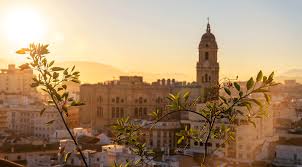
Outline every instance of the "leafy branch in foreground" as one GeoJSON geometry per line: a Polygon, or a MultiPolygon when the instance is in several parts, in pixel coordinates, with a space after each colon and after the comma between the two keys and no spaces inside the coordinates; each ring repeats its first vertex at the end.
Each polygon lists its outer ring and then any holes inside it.
{"type": "MultiPolygon", "coordinates": [[[[80,153],[82,160],[86,167],[88,167],[87,163],[83,154],[75,138],[72,133],[67,124],[66,117],[68,117],[68,111],[70,107],[83,105],[83,103],[74,99],[71,96],[70,98],[66,83],[71,82],[80,83],[79,78],[79,72],[75,70],[75,65],[71,68],[64,68],[55,66],[55,61],[49,61],[45,55],[49,53],[48,49],[48,45],[38,44],[30,44],[29,48],[22,48],[15,53],[22,54],[26,54],[30,55],[26,58],[30,61],[29,62],[20,66],[20,70],[31,69],[37,72],[38,76],[34,77],[32,85],[30,86],[34,88],[39,87],[40,89],[48,94],[51,100],[49,100],[48,105],[55,107],[65,127],[74,143],[76,147],[76,151],[80,153]]],[[[70,156],[70,152],[65,153],[63,148],[61,148],[60,153],[64,158],[64,162],[66,162],[70,156]]],[[[53,124],[56,120],[51,120],[45,124],[49,125],[53,124]]],[[[40,113],[41,117],[46,109],[46,108],[43,108],[40,113]]]]}
{"type": "MultiPolygon", "coordinates": [[[[190,140],[204,144],[204,152],[201,163],[202,166],[207,164],[206,159],[209,154],[208,145],[211,139],[219,139],[221,142],[221,146],[234,140],[234,131],[235,129],[233,125],[238,123],[238,119],[244,120],[252,125],[256,126],[255,119],[269,116],[268,115],[267,107],[271,101],[270,88],[278,84],[273,81],[274,71],[268,77],[263,75],[261,70],[257,75],[255,81],[253,77],[247,81],[245,86],[240,86],[239,82],[231,82],[230,80],[226,83],[219,85],[219,90],[223,91],[225,95],[220,95],[218,100],[213,100],[202,104],[198,104],[200,97],[190,100],[190,91],[183,94],[170,94],[167,98],[169,102],[167,112],[163,113],[158,111],[153,112],[150,114],[154,119],[148,124],[139,124],[128,118],[119,119],[113,129],[115,136],[115,142],[119,144],[124,144],[128,145],[132,152],[140,157],[139,163],[132,163],[135,166],[140,166],[147,165],[150,160],[154,159],[157,155],[153,153],[151,149],[146,147],[146,143],[141,138],[143,131],[147,129],[151,130],[156,124],[174,113],[185,112],[194,114],[200,117],[204,121],[199,121],[199,128],[186,127],[177,133],[178,138],[177,142],[178,146],[186,149],[189,144],[190,140]]],[[[128,167],[130,163],[127,163],[128,167]]]]}

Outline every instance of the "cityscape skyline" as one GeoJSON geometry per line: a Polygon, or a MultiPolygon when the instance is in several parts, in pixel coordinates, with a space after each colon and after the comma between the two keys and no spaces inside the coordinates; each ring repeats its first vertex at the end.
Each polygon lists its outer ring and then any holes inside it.
{"type": "Polygon", "coordinates": [[[297,1],[283,2],[276,3],[239,1],[231,3],[221,2],[222,7],[217,7],[214,2],[206,1],[190,3],[186,3],[179,1],[173,1],[174,6],[170,5],[172,1],[161,2],[157,0],[153,3],[148,2],[130,1],[126,3],[118,3],[114,1],[89,1],[84,4],[77,0],[70,3],[66,1],[45,1],[41,2],[37,1],[21,2],[1,1],[1,16],[1,22],[6,23],[7,18],[16,19],[1,27],[1,34],[5,37],[1,39],[1,59],[7,60],[11,63],[20,63],[25,61],[13,53],[16,49],[30,40],[27,34],[32,34],[36,41],[50,44],[53,58],[59,61],[90,61],[110,65],[126,72],[137,73],[136,72],[161,74],[164,68],[166,73],[179,73],[188,76],[182,80],[194,81],[195,75],[195,63],[198,53],[198,42],[205,31],[208,17],[212,26],[212,30],[218,38],[219,52],[218,60],[221,64],[221,77],[233,77],[239,76],[241,80],[246,80],[251,74],[261,69],[266,72],[275,71],[279,74],[288,70],[297,69],[301,66],[299,59],[299,42],[302,38],[298,31],[301,27],[298,7],[302,3],[297,1]],[[22,15],[32,17],[32,23],[43,30],[28,33],[22,36],[26,31],[19,32],[24,41],[20,40],[15,33],[6,33],[18,23],[23,24],[22,28],[28,26],[26,22],[17,20],[22,15]],[[65,13],[57,13],[52,11],[64,9],[65,13]]]}
{"type": "Polygon", "coordinates": [[[281,0],[259,1],[238,0],[230,1],[224,0],[220,1],[142,0],[113,1],[97,0],[13,0],[0,0],[0,166],[15,167],[109,167],[113,166],[126,167],[130,166],[157,167],[194,167],[198,166],[211,167],[293,167],[302,166],[302,63],[298,44],[302,41],[300,30],[302,26],[300,11],[301,1],[295,0],[285,2],[281,0]]]}

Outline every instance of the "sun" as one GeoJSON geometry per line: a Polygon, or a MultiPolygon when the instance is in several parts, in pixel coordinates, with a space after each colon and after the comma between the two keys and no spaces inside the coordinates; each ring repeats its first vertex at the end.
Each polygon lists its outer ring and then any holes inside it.
{"type": "Polygon", "coordinates": [[[8,40],[14,44],[16,46],[26,46],[30,43],[35,42],[39,42],[43,40],[43,36],[45,35],[45,26],[43,22],[43,20],[39,14],[33,10],[20,8],[22,9],[17,9],[9,12],[8,11],[4,20],[5,33],[7,36],[8,40]]]}

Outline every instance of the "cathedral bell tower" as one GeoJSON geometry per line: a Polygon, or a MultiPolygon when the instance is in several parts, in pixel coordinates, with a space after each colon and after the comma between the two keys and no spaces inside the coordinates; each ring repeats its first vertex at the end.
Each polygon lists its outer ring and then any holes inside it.
{"type": "Polygon", "coordinates": [[[218,49],[215,37],[211,32],[211,30],[209,22],[208,22],[206,31],[207,32],[202,35],[201,40],[199,44],[199,60],[197,63],[197,76],[196,80],[199,85],[201,86],[204,91],[204,99],[207,100],[213,99],[217,99],[218,95],[218,91],[217,87],[219,83],[219,64],[217,60],[217,53],[218,49]]]}

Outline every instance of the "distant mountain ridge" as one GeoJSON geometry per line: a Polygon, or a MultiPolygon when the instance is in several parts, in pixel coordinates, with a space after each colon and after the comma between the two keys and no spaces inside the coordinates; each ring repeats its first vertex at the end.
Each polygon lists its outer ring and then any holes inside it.
{"type": "Polygon", "coordinates": [[[63,62],[57,62],[58,67],[59,66],[66,67],[73,67],[71,66],[75,65],[77,71],[80,71],[80,80],[84,83],[96,83],[114,79],[117,79],[120,75],[124,75],[127,74],[122,71],[121,70],[109,65],[99,63],[82,61],[65,61],[63,62]]]}
{"type": "Polygon", "coordinates": [[[179,73],[164,73],[166,72],[160,73],[138,72],[125,72],[115,67],[108,65],[100,63],[91,62],[85,61],[65,61],[63,62],[57,62],[58,67],[59,66],[66,67],[71,67],[74,65],[76,66],[76,70],[80,71],[80,80],[84,83],[95,83],[102,82],[119,78],[119,76],[126,75],[134,76],[135,75],[139,76],[143,76],[144,80],[144,81],[151,82],[158,80],[156,79],[169,78],[175,78],[176,80],[185,81],[191,81],[194,79],[190,76],[185,74],[179,73]]]}
{"type": "Polygon", "coordinates": [[[302,83],[302,69],[292,69],[290,70],[289,70],[285,72],[280,74],[281,75],[276,76],[276,80],[280,81],[281,82],[285,80],[291,80],[293,79],[300,83],[302,83]]]}

